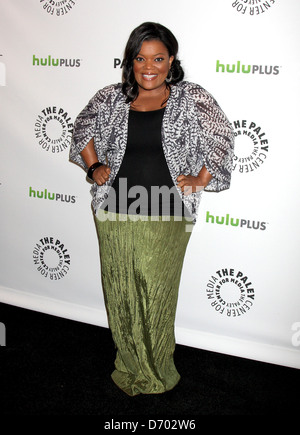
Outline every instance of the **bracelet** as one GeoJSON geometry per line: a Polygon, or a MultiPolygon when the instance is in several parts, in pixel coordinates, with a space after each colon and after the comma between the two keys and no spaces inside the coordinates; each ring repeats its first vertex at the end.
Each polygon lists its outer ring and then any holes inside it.
{"type": "Polygon", "coordinates": [[[90,179],[94,181],[93,178],[93,173],[97,167],[98,168],[100,166],[104,165],[103,164],[99,162],[97,162],[93,164],[89,167],[87,174],[87,175],[90,179]]]}

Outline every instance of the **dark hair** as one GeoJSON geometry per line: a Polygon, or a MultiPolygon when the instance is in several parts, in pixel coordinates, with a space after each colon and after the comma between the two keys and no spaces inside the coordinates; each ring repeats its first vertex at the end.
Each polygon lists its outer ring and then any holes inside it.
{"type": "Polygon", "coordinates": [[[161,41],[166,47],[170,56],[175,56],[171,66],[171,75],[170,80],[168,80],[167,86],[177,83],[182,80],[184,76],[184,72],[177,57],[178,49],[178,43],[175,37],[169,29],[158,23],[150,22],[145,22],[133,30],[129,38],[125,48],[123,63],[123,79],[122,90],[127,98],[126,102],[128,103],[135,100],[138,95],[138,86],[134,76],[133,67],[133,62],[140,50],[141,46],[144,41],[157,40],[161,41]]]}

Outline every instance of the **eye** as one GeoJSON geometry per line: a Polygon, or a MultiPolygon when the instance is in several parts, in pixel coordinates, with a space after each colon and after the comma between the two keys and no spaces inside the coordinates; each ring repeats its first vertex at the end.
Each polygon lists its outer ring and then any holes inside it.
{"type": "Polygon", "coordinates": [[[154,59],[156,60],[154,61],[159,62],[161,62],[165,59],[163,57],[159,57],[154,59]]]}
{"type": "Polygon", "coordinates": [[[134,59],[138,62],[142,62],[144,59],[142,57],[138,56],[134,59]]]}

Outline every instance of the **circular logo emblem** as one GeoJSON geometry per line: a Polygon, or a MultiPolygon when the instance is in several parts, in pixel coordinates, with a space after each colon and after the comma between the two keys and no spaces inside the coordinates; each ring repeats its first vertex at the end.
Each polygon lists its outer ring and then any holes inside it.
{"type": "Polygon", "coordinates": [[[271,0],[264,2],[259,1],[261,0],[234,0],[232,4],[232,7],[239,13],[243,15],[257,16],[262,14],[269,10],[274,4],[276,0],[271,0]],[[248,5],[244,4],[248,2],[248,5]]]}
{"type": "Polygon", "coordinates": [[[268,140],[265,133],[262,128],[252,121],[242,120],[233,121],[235,140],[235,152],[233,169],[241,173],[247,173],[252,172],[261,167],[267,158],[269,149],[268,140]]]}
{"type": "Polygon", "coordinates": [[[66,276],[70,268],[70,256],[64,244],[59,240],[52,237],[44,237],[36,244],[33,250],[33,261],[41,275],[51,280],[58,280],[66,276]]]}
{"type": "Polygon", "coordinates": [[[73,129],[73,123],[71,122],[71,118],[63,108],[59,108],[55,106],[44,108],[36,119],[34,131],[37,140],[42,149],[54,153],[58,153],[64,151],[69,147],[71,140],[73,129]]]}
{"type": "MultiPolygon", "coordinates": [[[[71,0],[57,1],[51,0],[53,1],[45,1],[43,5],[42,6],[45,11],[50,15],[55,16],[63,16],[70,12],[74,6],[76,0],[71,0]]],[[[45,0],[40,0],[41,3],[45,0]]]]}
{"type": "Polygon", "coordinates": [[[247,313],[252,307],[254,303],[255,293],[252,283],[246,274],[240,271],[237,271],[232,268],[225,268],[217,271],[212,275],[207,284],[206,289],[206,294],[211,306],[217,312],[228,317],[238,317],[247,313]]]}

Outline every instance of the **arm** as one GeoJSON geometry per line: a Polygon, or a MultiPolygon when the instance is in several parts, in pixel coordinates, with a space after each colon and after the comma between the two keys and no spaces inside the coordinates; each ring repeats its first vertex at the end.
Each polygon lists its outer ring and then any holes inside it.
{"type": "Polygon", "coordinates": [[[98,161],[94,146],[94,139],[96,131],[97,118],[101,105],[105,100],[106,94],[105,89],[104,89],[97,92],[90,100],[84,109],[80,112],[75,121],[70,148],[70,161],[80,165],[86,172],[90,165],[98,161]],[[85,152],[85,148],[87,148],[85,152]]]}
{"type": "Polygon", "coordinates": [[[192,84],[189,90],[190,94],[195,110],[196,121],[195,136],[198,138],[195,147],[195,151],[201,160],[203,166],[197,177],[179,175],[178,180],[179,186],[183,192],[188,185],[193,189],[187,190],[188,194],[200,189],[217,192],[229,188],[231,176],[233,158],[234,136],[232,127],[226,116],[214,98],[204,89],[198,85],[192,84]]]}
{"type": "Polygon", "coordinates": [[[197,176],[193,176],[189,175],[185,176],[186,175],[180,175],[177,179],[178,183],[178,187],[180,187],[182,192],[186,195],[202,190],[208,185],[212,178],[212,176],[205,167],[204,165],[197,176]]]}
{"type": "MultiPolygon", "coordinates": [[[[88,168],[89,168],[98,161],[98,158],[95,150],[94,143],[94,139],[92,138],[88,143],[84,149],[80,153],[87,167],[88,168]]],[[[105,165],[101,165],[95,169],[92,175],[92,179],[99,185],[101,185],[105,183],[108,179],[111,171],[109,167],[105,165]]]]}

